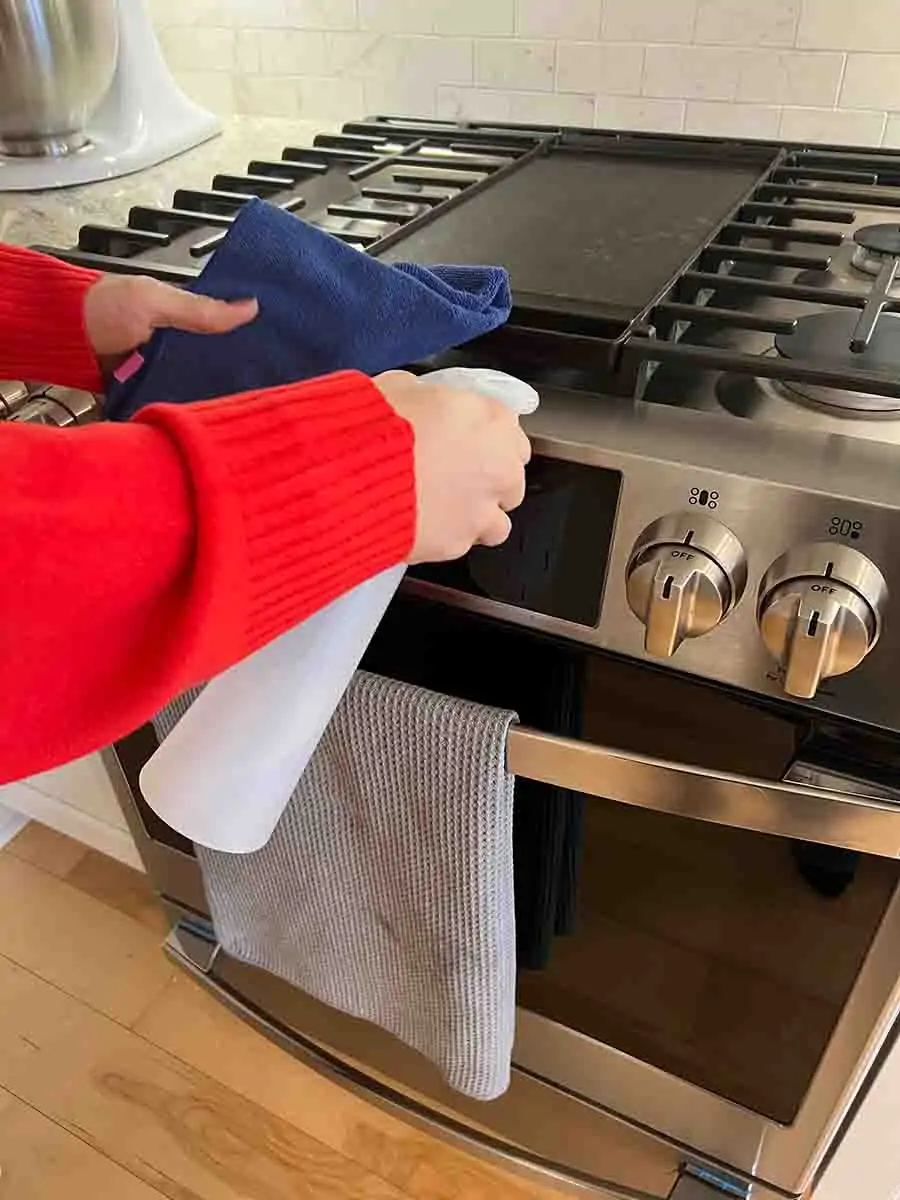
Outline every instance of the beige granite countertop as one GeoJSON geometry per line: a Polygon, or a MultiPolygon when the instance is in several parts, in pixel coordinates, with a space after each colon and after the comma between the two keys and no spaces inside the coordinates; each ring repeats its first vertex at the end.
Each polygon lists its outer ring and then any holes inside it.
{"type": "Polygon", "coordinates": [[[77,187],[31,192],[0,192],[0,242],[67,247],[76,244],[79,227],[85,223],[126,224],[129,209],[136,204],[170,206],[177,187],[209,188],[215,172],[226,170],[241,174],[254,158],[279,158],[285,145],[309,145],[314,134],[336,127],[326,121],[311,122],[294,119],[238,117],[226,120],[223,133],[211,141],[154,168],[117,179],[77,187]]]}

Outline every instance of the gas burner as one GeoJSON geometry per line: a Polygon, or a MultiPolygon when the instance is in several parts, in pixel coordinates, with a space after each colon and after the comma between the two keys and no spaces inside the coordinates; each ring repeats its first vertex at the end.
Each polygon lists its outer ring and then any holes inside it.
{"type": "MultiPolygon", "coordinates": [[[[850,348],[859,323],[859,314],[854,310],[838,310],[811,314],[798,320],[792,332],[775,335],[774,353],[789,361],[815,362],[839,370],[854,371],[861,368],[900,378],[900,315],[883,314],[874,329],[867,347],[859,353],[850,348]]],[[[801,399],[820,407],[845,411],[857,416],[861,414],[884,415],[900,415],[900,398],[888,397],[785,380],[781,386],[801,399]]]]}
{"type": "MultiPolygon", "coordinates": [[[[900,399],[834,386],[826,386],[787,379],[724,371],[715,385],[716,403],[725,411],[746,420],[789,427],[811,433],[828,433],[891,444],[900,444],[900,399]]],[[[814,362],[839,374],[861,369],[900,377],[900,315],[882,314],[866,350],[858,354],[851,351],[849,344],[859,321],[858,309],[818,312],[799,319],[792,332],[781,332],[759,357],[769,361],[801,364],[814,362]]]]}
{"type": "Polygon", "coordinates": [[[886,260],[900,257],[900,223],[881,223],[862,227],[855,232],[853,238],[855,245],[852,260],[852,267],[876,278],[883,268],[886,260]]]}
{"type": "MultiPolygon", "coordinates": [[[[873,279],[877,279],[886,266],[900,258],[900,222],[863,224],[836,248],[826,268],[803,269],[796,274],[794,282],[803,287],[851,291],[861,295],[870,292],[873,279]]],[[[900,278],[892,282],[889,290],[892,296],[900,295],[900,278]]]]}

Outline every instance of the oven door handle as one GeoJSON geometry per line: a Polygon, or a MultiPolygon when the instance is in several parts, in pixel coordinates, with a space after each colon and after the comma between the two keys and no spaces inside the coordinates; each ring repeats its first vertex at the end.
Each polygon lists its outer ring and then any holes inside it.
{"type": "MultiPolygon", "coordinates": [[[[847,791],[783,782],[772,782],[661,760],[591,743],[561,738],[519,726],[510,729],[507,748],[507,768],[517,776],[637,807],[727,826],[895,858],[900,857],[900,793],[895,802],[883,798],[889,794],[873,784],[870,795],[865,784],[854,783],[847,791]]],[[[807,768],[807,777],[815,777],[814,768],[807,768]]]]}

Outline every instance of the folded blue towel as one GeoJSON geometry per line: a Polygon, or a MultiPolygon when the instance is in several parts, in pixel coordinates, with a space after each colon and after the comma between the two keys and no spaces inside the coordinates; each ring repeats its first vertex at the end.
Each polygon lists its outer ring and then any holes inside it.
{"type": "Polygon", "coordinates": [[[499,267],[447,266],[429,269],[413,264],[386,265],[283,210],[258,200],[247,204],[191,290],[220,299],[259,298],[261,315],[253,323],[212,341],[196,335],[167,330],[157,332],[142,352],[146,364],[126,382],[113,384],[107,399],[106,415],[114,420],[126,420],[147,403],[193,401],[310,378],[342,369],[356,369],[371,375],[408,364],[470,340],[505,323],[511,305],[508,273],[499,267]]]}

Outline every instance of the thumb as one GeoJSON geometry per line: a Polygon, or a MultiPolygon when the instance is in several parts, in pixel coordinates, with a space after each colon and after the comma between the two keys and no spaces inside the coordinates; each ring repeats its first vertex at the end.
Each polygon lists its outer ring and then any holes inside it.
{"type": "Polygon", "coordinates": [[[260,310],[255,298],[228,302],[194,294],[173,287],[159,293],[156,299],[152,324],[154,328],[172,328],[187,332],[203,334],[219,334],[226,333],[254,320],[260,310]]]}

